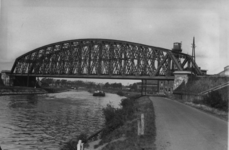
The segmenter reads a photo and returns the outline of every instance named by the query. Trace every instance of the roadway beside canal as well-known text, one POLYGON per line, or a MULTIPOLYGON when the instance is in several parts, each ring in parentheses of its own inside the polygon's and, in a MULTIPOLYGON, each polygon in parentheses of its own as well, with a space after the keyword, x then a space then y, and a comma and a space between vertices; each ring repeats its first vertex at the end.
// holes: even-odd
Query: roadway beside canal
POLYGON ((227 121, 217 118, 217 117, 186 105, 166 98, 158 97, 149 97, 153 103, 155 111, 156 121, 155 119, 156 125, 156 131, 157 135, 156 140, 156 144, 157 150, 176 150, 180 149, 191 150, 195 149, 198 150, 209 150, 207 149, 216 150, 227 150, 228 144, 227 146, 228 138, 228 125, 227 121))

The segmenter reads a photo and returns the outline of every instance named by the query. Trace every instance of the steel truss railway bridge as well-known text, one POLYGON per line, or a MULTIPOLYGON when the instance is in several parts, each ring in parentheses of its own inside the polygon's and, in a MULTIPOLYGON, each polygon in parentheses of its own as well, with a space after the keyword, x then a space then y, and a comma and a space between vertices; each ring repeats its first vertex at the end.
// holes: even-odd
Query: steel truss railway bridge
POLYGON ((11 75, 14 76, 14 85, 26 85, 33 86, 36 77, 47 77, 70 78, 86 78, 109 79, 127 79, 148 80, 152 79, 157 80, 174 80, 173 71, 182 71, 187 70, 197 75, 201 75, 201 71, 195 62, 192 56, 182 53, 180 43, 174 43, 174 48, 173 50, 131 42, 106 39, 77 39, 75 40, 71 40, 54 43, 40 47, 22 55, 16 59, 11 70, 11 75))

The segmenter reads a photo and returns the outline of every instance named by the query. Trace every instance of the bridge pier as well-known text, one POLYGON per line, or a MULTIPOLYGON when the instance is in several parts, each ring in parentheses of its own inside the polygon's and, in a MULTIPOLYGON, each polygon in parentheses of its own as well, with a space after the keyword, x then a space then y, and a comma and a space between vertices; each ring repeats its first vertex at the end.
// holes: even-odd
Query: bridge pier
POLYGON ((35 87, 36 85, 36 77, 34 76, 15 76, 13 80, 13 86, 20 86, 35 87))
POLYGON ((141 88, 141 95, 144 96, 142 95, 147 95, 147 89, 146 91, 147 87, 147 80, 140 80, 142 81, 141 85, 142 83, 141 88))
POLYGON ((174 79, 173 90, 177 89, 184 81, 186 85, 186 83, 187 83, 189 78, 193 75, 191 71, 175 71, 174 74, 175 78, 174 79))

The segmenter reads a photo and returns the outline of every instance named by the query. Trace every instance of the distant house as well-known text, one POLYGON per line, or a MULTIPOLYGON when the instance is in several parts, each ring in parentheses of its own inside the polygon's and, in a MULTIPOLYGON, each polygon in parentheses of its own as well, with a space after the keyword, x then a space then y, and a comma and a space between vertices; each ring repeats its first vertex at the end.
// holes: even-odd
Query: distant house
POLYGON ((173 81, 169 80, 159 80, 159 91, 158 89, 159 93, 172 93, 173 91, 173 87, 174 81, 172 80, 173 81))
POLYGON ((78 90, 86 90, 86 87, 78 87, 78 90))
POLYGON ((49 86, 52 87, 56 87, 56 84, 54 83, 50 83, 49 86))
POLYGON ((123 89, 121 90, 128 91, 130 90, 130 87, 125 86, 121 88, 123 89))

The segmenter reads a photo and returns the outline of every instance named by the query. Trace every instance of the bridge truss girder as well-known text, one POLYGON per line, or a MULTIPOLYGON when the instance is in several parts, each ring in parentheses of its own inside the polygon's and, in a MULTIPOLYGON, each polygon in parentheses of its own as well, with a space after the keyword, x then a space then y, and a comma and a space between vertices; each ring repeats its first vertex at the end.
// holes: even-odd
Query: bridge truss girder
POLYGON ((47 76, 72 77, 106 77, 114 77, 118 78, 125 77, 125 78, 132 77, 140 78, 145 77, 172 76, 172 72, 178 70, 180 71, 185 70, 190 70, 195 74, 200 75, 201 71, 190 55, 170 51, 172 50, 135 43, 123 41, 100 39, 81 39, 77 40, 73 40, 60 42, 41 47, 29 52, 17 58, 12 68, 11 73, 17 75, 47 76))

